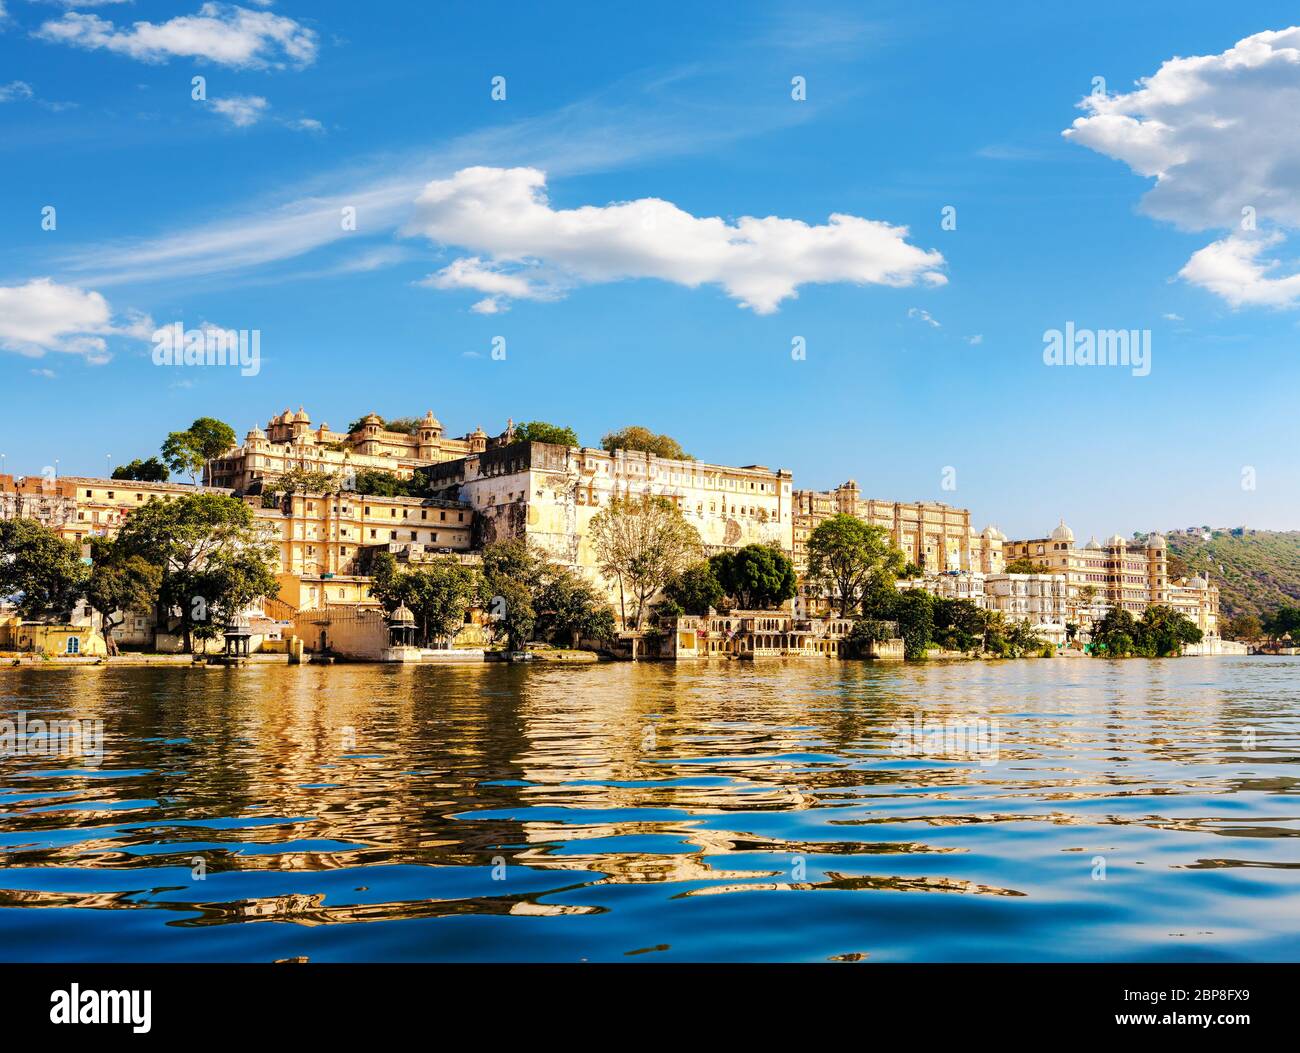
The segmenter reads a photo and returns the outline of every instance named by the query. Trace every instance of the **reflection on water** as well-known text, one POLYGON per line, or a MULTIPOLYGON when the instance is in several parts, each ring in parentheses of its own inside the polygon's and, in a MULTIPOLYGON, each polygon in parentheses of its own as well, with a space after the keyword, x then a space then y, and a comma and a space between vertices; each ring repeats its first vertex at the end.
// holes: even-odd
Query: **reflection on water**
POLYGON ((0 715, 104 720, 103 761, 23 755, 0 758, 0 956, 7 960, 947 960, 1296 959, 1300 926, 1297 781, 1300 776, 1300 659, 1219 659, 1108 663, 1068 660, 905 668, 811 661, 673 666, 255 667, 226 670, 84 668, 0 671, 0 715), (926 720, 988 718, 999 728, 997 761, 897 753, 894 725, 926 720))

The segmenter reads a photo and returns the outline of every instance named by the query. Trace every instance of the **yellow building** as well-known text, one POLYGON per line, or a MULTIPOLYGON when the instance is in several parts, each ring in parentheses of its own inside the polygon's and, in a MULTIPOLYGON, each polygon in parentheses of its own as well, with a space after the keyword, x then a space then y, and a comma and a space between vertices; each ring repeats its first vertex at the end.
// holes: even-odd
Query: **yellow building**
POLYGON ((884 528, 906 559, 930 574, 953 570, 990 574, 1001 572, 1004 566, 1002 547, 1005 537, 995 526, 989 526, 977 534, 971 526, 969 511, 937 502, 908 503, 861 498, 857 482, 850 480, 831 491, 798 490, 794 492, 794 516, 793 545, 796 568, 801 577, 806 570, 808 538, 820 523, 836 515, 847 514, 884 528))
POLYGON ((1066 577, 1069 619, 1088 626, 1112 608, 1121 608, 1138 617, 1151 605, 1166 605, 1190 618, 1207 637, 1218 637, 1219 588, 1202 577, 1173 580, 1169 578, 1166 539, 1156 532, 1133 542, 1116 533, 1103 544, 1092 537, 1082 548, 1076 548, 1073 531, 1061 520, 1048 536, 1008 542, 1004 547, 1006 560, 1028 559, 1066 577))
POLYGON ((334 432, 325 423, 313 429, 309 415, 301 408, 295 414, 287 410, 269 422, 265 431, 255 427, 246 434, 245 441, 211 463, 208 482, 243 492, 254 489, 260 481, 270 480, 294 469, 325 472, 342 476, 365 470, 382 471, 401 478, 410 478, 415 469, 487 449, 490 439, 481 428, 461 438, 446 437, 441 422, 428 410, 413 434, 385 429, 383 420, 375 413, 364 417, 352 432, 334 432))
POLYGON ((43 654, 54 657, 106 656, 107 649, 103 636, 89 625, 59 624, 25 621, 12 612, 0 614, 0 651, 6 652, 43 654))
POLYGON ((730 467, 696 461, 669 459, 638 451, 592 449, 521 441, 427 468, 432 490, 465 502, 477 515, 477 544, 484 545, 504 538, 525 537, 545 549, 559 562, 585 571, 596 581, 598 561, 588 538, 591 519, 616 497, 658 496, 670 500, 699 534, 706 554, 758 543, 773 545, 789 555, 793 544, 792 482, 790 472, 757 465, 730 467))

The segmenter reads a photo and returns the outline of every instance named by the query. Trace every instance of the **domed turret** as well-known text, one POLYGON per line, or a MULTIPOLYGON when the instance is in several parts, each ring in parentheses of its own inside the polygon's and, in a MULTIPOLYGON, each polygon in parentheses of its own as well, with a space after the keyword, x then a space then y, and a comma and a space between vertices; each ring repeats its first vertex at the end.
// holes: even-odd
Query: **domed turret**
POLYGON ((309 415, 305 411, 301 405, 299 409, 292 419, 293 423, 310 423, 309 415))
POLYGON ((1085 550, 1094 551, 1102 550, 1102 546, 1095 536, 1091 536, 1088 541, 1084 546, 1085 550))
POLYGON ((1073 543, 1074 537, 1072 530, 1066 525, 1063 518, 1061 518, 1057 527, 1053 529, 1050 536, 1051 540, 1055 541, 1073 543))
POLYGON ((1166 539, 1159 533, 1152 533, 1147 540, 1147 548, 1150 550, 1161 549, 1165 549, 1167 545, 1166 539))
POLYGON ((1121 535, 1117 533, 1107 539, 1106 546, 1109 548, 1122 548, 1126 547, 1127 543, 1126 539, 1121 535))

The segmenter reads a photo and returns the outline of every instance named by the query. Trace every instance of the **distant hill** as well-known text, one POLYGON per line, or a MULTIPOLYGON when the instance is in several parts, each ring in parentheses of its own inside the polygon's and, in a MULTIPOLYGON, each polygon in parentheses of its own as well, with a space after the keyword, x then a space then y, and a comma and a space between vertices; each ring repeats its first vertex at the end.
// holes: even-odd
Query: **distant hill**
POLYGON ((1244 529, 1198 528, 1194 530, 1172 531, 1167 534, 1170 578, 1206 571, 1220 588, 1221 611, 1226 617, 1247 613, 1262 617, 1281 604, 1300 602, 1300 531, 1259 531, 1244 529))

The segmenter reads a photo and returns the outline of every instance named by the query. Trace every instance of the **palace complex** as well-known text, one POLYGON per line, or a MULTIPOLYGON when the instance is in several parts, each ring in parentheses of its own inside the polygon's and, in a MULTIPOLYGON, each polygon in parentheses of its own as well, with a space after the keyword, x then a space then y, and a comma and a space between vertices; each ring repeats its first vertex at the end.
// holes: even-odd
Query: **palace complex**
MULTIPOLYGON (((1113 606, 1139 615, 1151 604, 1167 604, 1193 621, 1207 637, 1218 637, 1218 589, 1204 578, 1169 579, 1165 542, 1157 533, 1132 541, 1118 535, 1078 547, 1064 521, 1046 537, 1013 541, 992 524, 977 533, 967 510, 935 502, 904 503, 863 497, 852 479, 830 491, 795 490, 790 471, 755 464, 734 467, 644 453, 515 441, 513 424, 492 438, 480 428, 462 438, 447 438, 432 411, 391 431, 375 413, 364 417, 347 434, 313 426, 305 410, 282 413, 211 463, 205 486, 77 477, 0 477, 0 518, 32 517, 75 543, 116 532, 134 508, 199 492, 232 495, 245 501, 279 547, 279 595, 267 601, 267 613, 288 620, 294 611, 375 605, 364 573, 369 555, 384 550, 411 564, 452 554, 473 561, 485 544, 522 536, 614 594, 614 585, 602 577, 590 540, 590 520, 617 498, 662 497, 672 502, 700 535, 706 555, 759 542, 790 555, 801 577, 806 570, 808 539, 819 523, 844 513, 885 529, 913 571, 899 586, 967 600, 1030 624, 1047 639, 1062 643, 1071 623, 1083 631, 1113 606), (352 482, 365 469, 423 481, 419 497, 359 495, 352 482), (338 482, 328 493, 274 493, 266 485, 294 469, 326 473, 338 482), (1031 573, 1009 573, 1006 568, 1015 560, 1030 560, 1031 573)), ((770 635, 793 653, 814 645, 792 643, 802 630, 792 622, 770 635)), ((821 598, 805 587, 797 608, 803 616, 821 598)))

